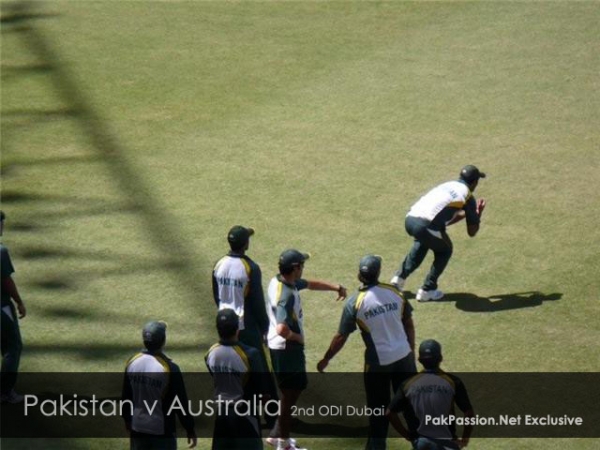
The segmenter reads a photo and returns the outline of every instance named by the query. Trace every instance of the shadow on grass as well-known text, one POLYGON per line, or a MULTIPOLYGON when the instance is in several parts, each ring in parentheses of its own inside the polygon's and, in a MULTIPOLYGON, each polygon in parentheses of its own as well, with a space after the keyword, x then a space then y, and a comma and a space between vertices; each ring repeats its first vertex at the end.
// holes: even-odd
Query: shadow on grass
MULTIPOLYGON (((442 300, 429 302, 430 303, 455 302, 455 306, 459 309, 466 312, 495 312, 525 308, 540 306, 545 302, 550 301, 556 301, 561 299, 563 294, 559 293, 544 294, 538 291, 528 291, 515 293, 492 295, 488 297, 481 297, 471 293, 447 293, 442 300)), ((415 298, 415 294, 409 293, 410 298, 415 298)))
MULTIPOLYGON (((35 21, 49 17, 60 17, 55 14, 39 14, 35 2, 20 1, 3 5, 1 21, 3 33, 8 32, 16 34, 34 61, 23 65, 12 65, 8 67, 10 74, 16 77, 33 76, 44 79, 56 94, 60 108, 39 110, 29 106, 13 111, 4 111, 2 148, 3 153, 8 142, 19 142, 20 133, 27 133, 27 127, 41 126, 42 119, 74 121, 87 138, 95 153, 89 156, 45 161, 43 155, 30 161, 20 157, 12 164, 24 168, 34 164, 46 165, 50 171, 54 164, 71 163, 101 163, 108 171, 122 195, 119 201, 82 198, 78 196, 58 196, 44 192, 28 193, 5 191, 3 202, 21 204, 31 202, 33 211, 30 219, 17 218, 19 230, 29 232, 42 232, 54 222, 61 223, 65 218, 124 213, 134 214, 147 236, 148 244, 154 248, 153 255, 158 255, 152 263, 136 260, 120 261, 120 270, 92 274, 84 269, 80 273, 76 270, 68 276, 78 280, 97 278, 124 273, 123 267, 150 270, 158 270, 169 274, 175 283, 184 290, 189 309, 199 315, 213 311, 212 301, 202 303, 197 300, 200 293, 209 291, 209 280, 202 282, 197 273, 190 245, 182 237, 181 231, 161 206, 153 191, 127 156, 128 152, 110 128, 108 121, 99 115, 96 108, 86 95, 86 88, 69 73, 62 61, 64 60, 36 25, 35 21), (47 205, 57 203, 64 206, 48 213, 41 214, 35 211, 37 204, 47 205), (43 216, 43 225, 36 224, 39 215, 43 216), (16 128, 10 120, 17 120, 16 128)), ((103 258, 104 255, 92 255, 64 248, 60 251, 51 247, 23 249, 24 256, 31 259, 55 258, 74 261, 103 258)), ((37 287, 50 290, 67 289, 74 285, 73 281, 60 278, 33 282, 37 287)))

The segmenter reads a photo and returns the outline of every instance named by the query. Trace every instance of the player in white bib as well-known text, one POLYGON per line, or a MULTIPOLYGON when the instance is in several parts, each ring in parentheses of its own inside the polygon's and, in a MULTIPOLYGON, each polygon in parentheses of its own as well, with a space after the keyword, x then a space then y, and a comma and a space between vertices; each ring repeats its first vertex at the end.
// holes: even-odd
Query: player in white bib
POLYGON ((408 234, 414 238, 413 246, 400 267, 391 281, 399 290, 403 290, 406 279, 420 266, 429 250, 433 250, 434 258, 432 266, 416 296, 418 301, 440 300, 444 295, 442 291, 438 290, 438 279, 442 274, 452 255, 453 249, 452 241, 446 232, 446 227, 466 218, 467 232, 470 237, 474 237, 479 229, 482 214, 486 204, 484 199, 476 201, 473 194, 480 178, 485 178, 486 174, 473 165, 467 165, 462 169, 458 180, 446 182, 435 187, 423 196, 412 206, 405 219, 405 227, 408 234))
POLYGON ((258 413, 235 407, 240 402, 257 402, 267 395, 266 369, 263 365, 258 350, 238 341, 239 327, 239 318, 232 309, 223 309, 217 313, 216 326, 219 336, 219 342, 211 347, 205 357, 206 366, 213 378, 215 400, 224 401, 226 406, 220 410, 216 417, 213 434, 212 450, 263 450, 258 413))
POLYGON ((189 404, 183 378, 178 366, 162 352, 166 341, 166 322, 154 321, 146 324, 142 332, 145 351, 135 354, 127 363, 125 372, 122 399, 132 401, 133 411, 124 410, 124 419, 130 434, 130 446, 132 450, 162 449, 173 450, 177 449, 176 426, 176 415, 186 431, 189 448, 195 447, 197 442, 193 417, 177 408, 169 413, 176 398, 185 408, 189 404))
MULTIPOLYGON (((367 255, 360 260, 358 277, 362 284, 358 291, 348 299, 344 308, 338 331, 334 336, 328 349, 323 358, 317 365, 318 371, 323 372, 331 360, 344 346, 350 334, 359 327, 366 348, 365 352, 364 379, 368 408, 375 409, 390 403, 391 393, 398 389, 402 381, 416 372, 414 353, 415 331, 412 319, 412 307, 394 286, 378 282, 381 269, 381 257, 374 255, 367 255)), ((388 427, 388 419, 375 414, 369 417, 369 436, 365 450, 385 450, 388 427)))
POLYGON ((474 426, 468 424, 463 427, 462 436, 458 439, 456 433, 455 425, 428 423, 427 417, 433 417, 437 418, 455 415, 455 404, 464 413, 465 417, 471 418, 475 416, 467 391, 462 381, 456 376, 440 369, 442 358, 441 346, 437 341, 429 339, 422 342, 419 348, 419 362, 423 365, 424 370, 405 381, 392 400, 386 413, 395 429, 407 440, 412 443, 413 450, 456 450, 467 447, 474 426), (403 413, 408 429, 398 417, 398 413, 403 413))
MULTIPOLYGON (((267 314, 262 284, 262 275, 260 267, 246 254, 250 244, 250 237, 254 235, 254 229, 247 227, 236 225, 229 230, 227 237, 230 248, 230 252, 219 260, 215 265, 212 276, 213 295, 215 303, 220 311, 227 309, 233 310, 239 318, 239 341, 257 349, 263 366, 268 372, 270 365, 268 351, 264 343, 269 327, 269 320, 267 314)), ((273 376, 267 377, 268 385, 268 392, 272 400, 278 399, 277 388, 273 376)), ((265 423, 270 427, 274 426, 275 420, 271 415, 264 415, 265 423)))

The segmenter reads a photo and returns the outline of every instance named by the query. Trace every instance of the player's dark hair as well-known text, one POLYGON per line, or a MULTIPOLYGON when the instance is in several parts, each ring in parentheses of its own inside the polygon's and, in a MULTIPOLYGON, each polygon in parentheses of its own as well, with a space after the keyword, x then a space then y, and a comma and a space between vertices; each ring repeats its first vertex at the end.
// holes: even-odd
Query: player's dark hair
POLYGON ((232 242, 229 243, 231 251, 237 253, 241 253, 246 250, 246 246, 248 242, 244 242, 246 243, 240 245, 239 243, 230 243, 232 242))
POLYGON ((222 326, 217 328, 218 334, 221 339, 229 339, 233 338, 238 330, 238 328, 234 326, 222 326))
POLYGON ((375 275, 368 276, 364 274, 359 273, 358 278, 360 282, 366 285, 374 284, 378 282, 379 278, 379 276, 373 276, 375 275))
POLYGON ((439 368, 441 362, 441 358, 419 358, 419 361, 423 366, 426 370, 433 370, 439 368))
POLYGON ((279 265, 279 271, 281 275, 287 275, 293 272, 295 266, 285 266, 279 265))
POLYGON ((165 339, 160 340, 162 341, 148 341, 144 340, 144 345, 146 349, 150 352, 156 352, 160 350, 161 350, 165 343, 165 339))

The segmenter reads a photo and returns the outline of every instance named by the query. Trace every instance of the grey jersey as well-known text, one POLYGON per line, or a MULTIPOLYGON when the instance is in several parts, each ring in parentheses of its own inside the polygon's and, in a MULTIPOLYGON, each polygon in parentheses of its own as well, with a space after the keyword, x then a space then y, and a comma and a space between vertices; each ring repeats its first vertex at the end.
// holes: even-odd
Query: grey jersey
POLYGON ((412 308, 399 291, 391 285, 380 283, 376 284, 365 286, 347 300, 341 318, 338 332, 346 336, 356 330, 357 326, 361 328, 361 334, 366 347, 365 359, 367 363, 377 365, 388 365, 402 359, 412 352, 404 327, 403 321, 411 316, 412 308))
POLYGON ((231 343, 221 342, 210 347, 205 357, 206 366, 213 377, 215 398, 234 401, 251 398, 251 396, 265 391, 265 381, 264 374, 266 370, 263 366, 258 350, 254 348, 241 343, 231 343))
POLYGON ((442 425, 434 425, 431 420, 427 421, 427 416, 438 418, 447 417, 453 413, 453 407, 455 403, 463 412, 472 408, 465 386, 458 377, 439 370, 437 371, 424 371, 408 379, 397 392, 389 407, 391 411, 404 413, 409 429, 421 436, 436 439, 456 439, 454 426, 442 425))

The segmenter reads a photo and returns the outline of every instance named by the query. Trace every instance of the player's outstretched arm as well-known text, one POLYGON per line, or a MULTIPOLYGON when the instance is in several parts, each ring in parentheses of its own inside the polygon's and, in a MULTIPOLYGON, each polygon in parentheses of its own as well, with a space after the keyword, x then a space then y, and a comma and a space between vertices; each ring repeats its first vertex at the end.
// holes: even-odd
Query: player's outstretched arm
POLYGON ((347 296, 347 291, 345 287, 341 284, 336 284, 325 281, 319 280, 307 280, 308 285, 308 289, 312 290, 325 291, 332 291, 338 293, 338 297, 336 301, 344 300, 347 296))

